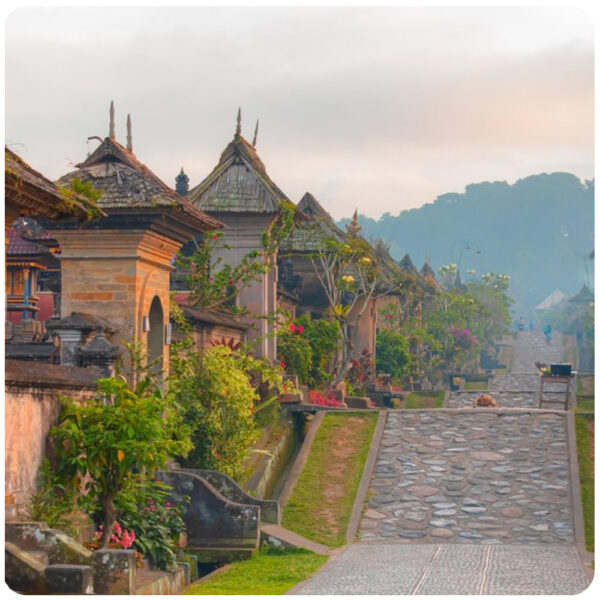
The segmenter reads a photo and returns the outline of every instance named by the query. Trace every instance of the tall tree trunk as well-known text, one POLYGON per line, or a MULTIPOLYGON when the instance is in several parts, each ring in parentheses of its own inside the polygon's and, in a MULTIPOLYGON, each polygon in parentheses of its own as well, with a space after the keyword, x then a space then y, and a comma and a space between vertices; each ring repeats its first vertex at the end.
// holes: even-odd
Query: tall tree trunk
POLYGON ((116 512, 114 504, 114 494, 108 494, 100 497, 101 504, 103 511, 103 535, 101 539, 102 548, 108 548, 113 532, 114 525, 116 518, 116 512))

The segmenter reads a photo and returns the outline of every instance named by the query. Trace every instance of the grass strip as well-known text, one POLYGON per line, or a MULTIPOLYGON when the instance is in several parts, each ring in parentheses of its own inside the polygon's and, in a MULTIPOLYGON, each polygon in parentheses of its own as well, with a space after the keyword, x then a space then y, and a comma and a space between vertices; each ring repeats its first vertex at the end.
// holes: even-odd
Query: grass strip
POLYGON ((594 412, 594 396, 587 396, 577 395, 577 405, 576 412, 594 412))
POLYGON ((466 390, 479 391, 487 390, 488 389, 488 385, 487 381, 466 381, 464 385, 464 389, 466 390))
POLYGON ((588 551, 594 552, 594 433, 594 415, 588 414, 575 414, 575 421, 579 472, 586 547, 588 551))
POLYGON ((318 555, 304 549, 290 548, 285 550, 265 549, 253 557, 245 561, 233 563, 226 572, 216 575, 205 582, 192 584, 185 589, 182 593, 186 595, 281 595, 298 583, 306 579, 327 561, 327 556, 318 555))
POLYGON ((351 516, 354 502, 368 454, 378 415, 378 412, 364 413, 343 412, 345 413, 328 413, 317 431, 309 456, 302 472, 284 509, 283 526, 307 538, 330 547, 340 547, 346 543, 346 533, 351 516))
POLYGON ((402 407, 406 409, 440 408, 443 406, 444 392, 411 392, 406 399, 402 407))

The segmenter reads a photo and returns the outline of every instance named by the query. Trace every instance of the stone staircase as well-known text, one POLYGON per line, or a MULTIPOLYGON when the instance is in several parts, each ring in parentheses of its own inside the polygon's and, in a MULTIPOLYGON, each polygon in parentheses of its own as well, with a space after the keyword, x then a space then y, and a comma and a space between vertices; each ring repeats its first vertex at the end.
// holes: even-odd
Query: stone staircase
POLYGON ((179 563, 173 573, 152 570, 146 565, 138 568, 134 552, 130 550, 101 550, 94 552, 83 546, 62 531, 49 528, 44 522, 7 522, 5 526, 5 568, 7 585, 14 591, 24 594, 76 594, 80 595, 97 594, 174 594, 189 583, 189 565, 179 563))

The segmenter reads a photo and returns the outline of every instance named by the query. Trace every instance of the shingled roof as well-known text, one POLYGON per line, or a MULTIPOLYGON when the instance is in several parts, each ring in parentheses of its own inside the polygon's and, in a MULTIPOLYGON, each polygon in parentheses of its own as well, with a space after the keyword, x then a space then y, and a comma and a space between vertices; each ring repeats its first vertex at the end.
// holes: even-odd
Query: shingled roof
POLYGON ((278 213, 282 204, 291 202, 287 197, 268 175, 265 167, 254 147, 241 135, 238 115, 238 127, 233 139, 222 153, 218 163, 211 173, 199 184, 191 189, 187 197, 195 206, 210 213, 278 213))
POLYGON ((223 225, 216 219, 204 213, 174 191, 163 182, 129 150, 120 144, 113 138, 107 137, 85 161, 77 165, 77 170, 67 174, 58 180, 59 185, 66 185, 78 178, 84 183, 89 182, 93 187, 102 191, 102 195, 98 202, 98 206, 109 214, 134 211, 141 212, 163 208, 168 211, 177 213, 185 217, 187 222, 204 231, 221 228, 223 225))
POLYGON ((293 230, 289 237, 282 244, 281 249, 282 253, 305 252, 315 252, 323 249, 326 242, 331 239, 340 242, 346 238, 346 234, 336 225, 333 219, 329 214, 308 191, 297 204, 297 212, 305 217, 293 230))

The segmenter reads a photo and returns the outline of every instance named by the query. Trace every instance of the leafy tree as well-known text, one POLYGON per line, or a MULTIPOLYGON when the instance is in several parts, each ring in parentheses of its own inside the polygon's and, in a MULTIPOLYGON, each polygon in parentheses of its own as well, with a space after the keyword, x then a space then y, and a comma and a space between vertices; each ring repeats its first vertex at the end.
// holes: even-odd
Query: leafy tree
POLYGON ((310 257, 315 273, 325 292, 333 319, 338 323, 341 339, 341 363, 337 368, 338 373, 346 367, 352 351, 351 329, 356 325, 373 300, 391 293, 399 288, 399 282, 393 271, 380 257, 376 257, 371 246, 363 238, 349 236, 342 242, 330 239, 323 250, 310 257))
POLYGON ((303 327, 303 335, 310 345, 312 352, 312 362, 310 376, 308 383, 312 387, 316 387, 324 383, 330 379, 330 368, 334 361, 339 347, 340 335, 339 324, 335 321, 324 319, 312 319, 308 314, 302 316, 296 320, 297 325, 303 327))
MULTIPOLYGON (((367 238, 380 238, 389 243, 391 255, 398 260, 408 252, 416 263, 422 264, 428 255, 436 268, 450 258, 457 262, 457 242, 462 239, 479 246, 481 254, 465 251, 460 265, 461 277, 468 270, 503 272, 511 274, 511 295, 515 300, 515 312, 526 315, 555 288, 575 294, 589 269, 590 276, 593 271, 589 255, 593 245, 594 201, 594 181, 583 181, 569 173, 544 173, 523 178, 511 184, 501 181, 480 183, 467 186, 464 193, 444 194, 417 209, 406 210, 397 215, 383 215, 378 221, 361 215, 358 220, 367 238)), ((343 219, 341 226, 351 219, 343 219)))
POLYGON ((243 462, 253 443, 260 434, 255 415, 277 400, 277 393, 282 384, 281 375, 275 370, 268 367, 261 361, 250 356, 233 352, 226 346, 215 346, 203 352, 193 351, 189 344, 171 355, 169 388, 177 403, 181 408, 184 421, 191 431, 192 449, 184 459, 184 464, 198 468, 216 469, 235 478, 241 476, 243 462), (256 389, 261 386, 271 391, 263 401, 256 389), (261 384, 256 381, 259 373, 261 384))
POLYGON ((149 377, 145 377, 133 390, 123 378, 101 378, 97 383, 97 397, 83 404, 70 398, 62 398, 62 408, 58 425, 52 428, 50 435, 55 444, 57 459, 57 475, 64 481, 68 481, 77 486, 83 482, 86 495, 79 498, 82 503, 99 502, 103 523, 102 546, 107 547, 111 538, 116 517, 115 498, 129 485, 136 472, 152 472, 165 466, 170 457, 187 454, 191 446, 188 435, 188 429, 181 421, 171 395, 164 395, 149 377))
POLYGON ((400 334, 388 329, 383 329, 378 332, 376 340, 376 360, 377 372, 387 373, 394 378, 398 378, 408 374, 408 370, 411 360, 408 340, 400 334))

